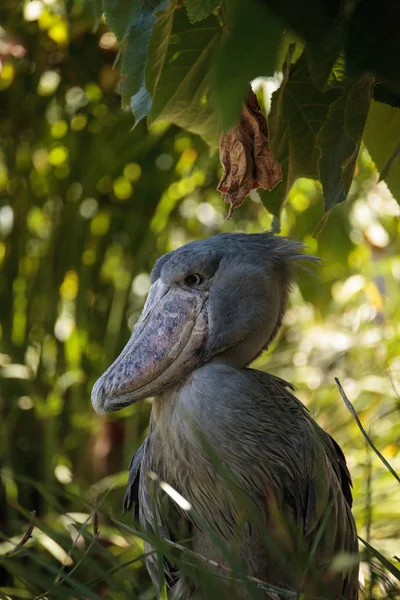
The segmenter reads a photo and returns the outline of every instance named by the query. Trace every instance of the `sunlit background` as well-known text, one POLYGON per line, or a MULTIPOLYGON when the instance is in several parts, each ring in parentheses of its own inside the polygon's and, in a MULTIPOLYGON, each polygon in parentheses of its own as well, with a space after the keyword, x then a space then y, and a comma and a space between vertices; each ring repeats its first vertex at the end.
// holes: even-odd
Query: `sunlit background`
MULTIPOLYGON (((129 517, 122 517, 121 508, 129 461, 145 435, 151 403, 142 402, 108 418, 99 418, 90 407, 90 391, 95 380, 122 349, 141 310, 149 285, 149 274, 156 257, 191 240, 229 231, 259 232, 271 228, 272 219, 255 194, 226 222, 227 207, 215 189, 221 172, 219 162, 199 139, 161 122, 148 131, 142 122, 134 131, 131 112, 121 109, 118 93, 117 43, 103 22, 96 28, 89 6, 77 1, 37 0, 17 4, 12 0, 2 0, 0 37, 0 554, 7 552, 21 540, 33 509, 37 515, 32 536, 21 551, 0 562, 0 597, 153 598, 153 592, 141 561, 118 569, 141 553, 139 542, 110 519, 110 513, 129 524, 129 517), (93 500, 100 495, 99 540, 91 541, 93 500), (70 579, 62 578, 74 569, 70 579)), ((296 384, 299 396, 317 420, 343 447, 354 481, 355 513, 360 536, 389 558, 398 553, 400 487, 371 450, 342 401, 333 379, 338 377, 376 447, 400 471, 400 324, 400 269, 399 208, 363 149, 348 202, 335 209, 324 224, 320 187, 310 179, 297 181, 282 216, 282 233, 300 238, 323 262, 314 274, 300 274, 282 332, 271 351, 257 360, 257 365, 296 384)), ((389 597, 375 571, 363 564, 361 577, 373 597, 389 597)))

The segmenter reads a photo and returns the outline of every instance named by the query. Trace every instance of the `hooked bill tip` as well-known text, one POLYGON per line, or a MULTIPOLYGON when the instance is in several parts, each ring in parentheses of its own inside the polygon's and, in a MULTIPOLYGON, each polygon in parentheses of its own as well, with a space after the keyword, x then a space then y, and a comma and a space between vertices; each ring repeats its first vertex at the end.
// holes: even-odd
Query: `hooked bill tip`
POLYGON ((101 378, 99 378, 94 385, 92 391, 91 395, 91 399, 92 405, 95 411, 100 415, 104 415, 108 412, 105 407, 105 396, 103 383, 101 378))

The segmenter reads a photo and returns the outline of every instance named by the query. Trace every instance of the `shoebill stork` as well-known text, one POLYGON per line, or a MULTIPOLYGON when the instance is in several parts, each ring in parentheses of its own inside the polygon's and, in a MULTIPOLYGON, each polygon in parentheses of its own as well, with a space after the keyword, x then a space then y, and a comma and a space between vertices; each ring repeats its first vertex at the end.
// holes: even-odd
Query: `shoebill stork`
MULTIPOLYGON (((141 524, 149 531, 157 530, 166 537, 186 523, 188 548, 226 567, 230 563, 215 538, 216 534, 234 554, 243 573, 283 589, 304 591, 307 597, 354 600, 358 597, 358 560, 343 561, 343 555, 357 555, 357 534, 351 511, 351 481, 343 453, 335 441, 317 425, 301 402, 294 397, 292 385, 277 377, 248 367, 271 343, 281 326, 296 265, 302 259, 317 260, 304 254, 302 243, 268 234, 221 234, 202 241, 192 242, 158 259, 151 273, 151 286, 143 312, 124 350, 93 387, 92 402, 99 414, 119 410, 141 399, 154 397, 148 435, 131 462, 125 505, 137 504, 141 524), (193 509, 188 512, 178 505, 174 519, 181 523, 171 523, 172 500, 161 491, 163 498, 155 512, 150 490, 149 474, 154 473, 186 499, 193 509), (251 502, 252 516, 243 511, 242 495, 251 502), (217 456, 236 486, 220 469, 213 457, 217 456), (342 556, 342 567, 339 559, 336 570, 332 562, 335 556, 342 556)), ((208 598, 200 583, 164 560, 164 568, 169 598, 180 600, 208 598)), ((153 554, 147 558, 147 567, 157 590, 159 579, 157 556, 153 554)), ((250 598, 247 587, 238 586, 235 598, 250 598)))

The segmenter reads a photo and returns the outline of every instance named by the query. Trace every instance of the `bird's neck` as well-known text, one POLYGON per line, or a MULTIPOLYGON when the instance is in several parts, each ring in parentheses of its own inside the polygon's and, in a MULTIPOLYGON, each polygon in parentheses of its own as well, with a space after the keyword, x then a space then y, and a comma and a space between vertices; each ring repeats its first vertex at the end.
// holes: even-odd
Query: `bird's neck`
POLYGON ((214 356, 206 365, 225 365, 239 370, 245 368, 255 360, 262 352, 267 347, 268 343, 263 332, 254 332, 254 335, 244 340, 240 343, 214 356))
MULTIPOLYGON (((164 440, 186 437, 193 439, 193 426, 201 428, 202 425, 206 425, 214 412, 226 401, 225 394, 227 384, 232 385, 237 376, 243 373, 243 369, 234 365, 235 361, 232 355, 220 355, 185 376, 179 384, 170 387, 161 394, 153 399, 153 406, 150 425, 152 434, 160 435, 164 440)), ((235 403, 231 401, 231 405, 235 403)))

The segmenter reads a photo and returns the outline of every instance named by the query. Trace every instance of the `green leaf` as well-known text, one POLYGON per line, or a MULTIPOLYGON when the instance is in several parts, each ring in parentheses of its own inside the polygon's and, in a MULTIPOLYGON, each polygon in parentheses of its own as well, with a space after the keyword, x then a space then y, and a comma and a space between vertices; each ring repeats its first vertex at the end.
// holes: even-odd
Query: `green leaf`
POLYGON ((122 103, 126 104, 130 103, 136 120, 136 124, 144 117, 148 115, 151 107, 151 98, 145 86, 145 69, 148 45, 155 19, 154 14, 148 14, 139 17, 134 26, 131 26, 122 58, 121 71, 122 78, 126 77, 126 80, 122 79, 121 87, 122 103))
POLYGON ((325 210, 329 211, 338 203, 345 200, 352 182, 365 124, 368 115, 371 99, 374 80, 372 76, 364 76, 358 80, 349 82, 345 86, 341 96, 331 104, 328 116, 317 137, 317 145, 320 150, 319 168, 324 197, 325 210))
POLYGON ((295 2, 291 0, 256 0, 261 5, 268 8, 286 24, 285 30, 295 32, 307 45, 307 53, 308 63, 312 79, 316 86, 324 89, 327 84, 332 70, 343 47, 343 33, 348 12, 343 8, 343 3, 336 0, 302 0, 295 2))
POLYGON ((190 23, 194 23, 204 19, 211 15, 216 8, 220 5, 221 1, 219 0, 185 0, 186 8, 188 16, 190 23))
POLYGON ((129 33, 130 29, 137 21, 140 15, 141 7, 141 3, 137 1, 133 2, 129 2, 129 0, 124 0, 120 2, 115 2, 115 0, 103 0, 104 11, 107 23, 110 28, 121 43, 129 33))
POLYGON ((342 23, 338 22, 333 28, 329 30, 323 39, 307 45, 307 55, 309 68, 313 81, 319 88, 324 89, 328 83, 332 72, 340 54, 342 43, 341 35, 342 27, 342 23))
POLYGON ((292 185, 297 178, 304 177, 319 179, 318 161, 320 153, 316 143, 318 134, 327 117, 330 106, 339 96, 340 92, 335 89, 321 90, 314 85, 308 68, 305 53, 291 68, 290 63, 294 48, 290 47, 284 68, 284 79, 279 89, 273 94, 271 109, 269 117, 269 138, 271 149, 282 167, 283 181, 270 192, 260 194, 265 205, 275 216, 279 215, 292 185))
POLYGON ((147 88, 154 99, 149 117, 152 122, 158 120, 167 120, 201 136, 211 147, 215 147, 218 143, 220 129, 212 102, 212 90, 210 73, 214 51, 220 40, 221 28, 214 16, 205 19, 193 29, 184 10, 173 10, 170 6, 160 16, 154 27, 149 47, 147 63, 148 67, 146 78, 147 88))
MULTIPOLYGON (((381 172, 395 151, 399 143, 400 119, 400 110, 379 102, 372 101, 370 110, 364 132, 364 141, 371 156, 379 171, 381 172)), ((398 154, 394 159, 387 174, 384 179, 389 188, 396 200, 400 203, 400 158, 398 154)))
POLYGON ((224 131, 235 125, 240 113, 242 104, 247 94, 250 81, 259 76, 272 76, 276 69, 277 55, 282 32, 282 23, 267 9, 255 0, 231 0, 228 5, 228 12, 227 19, 229 26, 229 30, 225 29, 222 42, 216 60, 214 75, 215 99, 217 111, 224 131))
POLYGON ((149 41, 156 18, 155 14, 168 4, 163 0, 152 0, 145 2, 124 0, 117 3, 113 0, 104 0, 104 9, 108 24, 120 41, 126 40, 125 46, 122 57, 121 72, 121 89, 122 101, 124 105, 130 103, 135 117, 136 124, 143 118, 148 115, 151 107, 151 98, 146 88, 145 81, 145 71, 149 41))
POLYGON ((167 7, 157 15, 157 19, 155 24, 149 41, 148 52, 148 59, 146 66, 145 82, 151 96, 153 97, 157 86, 164 66, 172 33, 176 8, 176 1, 170 1, 167 7))

